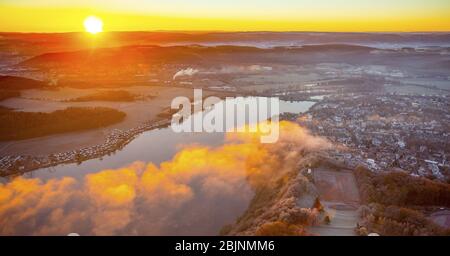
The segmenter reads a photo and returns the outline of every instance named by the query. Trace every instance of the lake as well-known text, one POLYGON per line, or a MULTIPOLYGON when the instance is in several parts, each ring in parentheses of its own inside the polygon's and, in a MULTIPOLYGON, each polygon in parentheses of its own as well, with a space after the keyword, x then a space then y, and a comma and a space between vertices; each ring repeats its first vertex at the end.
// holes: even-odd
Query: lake
MULTIPOLYGON (((130 223, 135 223, 138 234, 153 235, 217 235, 223 226, 234 222, 247 208, 250 201, 253 197, 254 193, 247 181, 245 169, 233 175, 234 169, 224 176, 231 179, 231 183, 218 179, 205 168, 205 172, 193 177, 189 184, 193 196, 186 203, 167 206, 168 200, 179 200, 181 195, 176 194, 167 199, 160 199, 156 205, 139 203, 140 199, 133 200, 140 208, 132 207, 133 213, 142 217, 131 218, 130 223), (205 180, 204 176, 212 175, 211 179, 205 180)), ((108 169, 116 169, 128 166, 134 162, 139 161, 158 165, 165 161, 170 161, 174 155, 188 145, 206 145, 210 147, 218 147, 224 144, 225 133, 176 133, 170 127, 145 131, 120 150, 113 154, 85 161, 79 164, 64 164, 49 168, 43 168, 22 175, 28 178, 39 178, 44 181, 56 178, 71 177, 77 179, 81 185, 86 175, 99 172, 108 169)), ((316 102, 304 101, 280 101, 280 113, 302 113, 308 111, 316 102)), ((182 177, 190 175, 183 165, 175 177, 182 177)), ((157 192, 145 195, 157 196, 157 192)), ((126 207, 121 210, 131 210, 126 207)))
MULTIPOLYGON (((179 150, 188 145, 195 144, 207 145, 212 147, 221 145, 225 137, 225 133, 209 133, 205 132, 197 133, 175 133, 169 126, 168 128, 156 129, 144 132, 139 135, 122 149, 112 154, 98 158, 85 161, 80 164, 63 164, 48 168, 43 168, 24 174, 25 177, 39 178, 43 180, 68 176, 80 179, 87 174, 97 172, 106 169, 116 169, 130 164, 136 161, 151 162, 158 164, 164 161, 170 160, 179 150)), ((308 101, 286 101, 280 100, 280 113, 303 113, 309 110, 316 102, 308 101)))

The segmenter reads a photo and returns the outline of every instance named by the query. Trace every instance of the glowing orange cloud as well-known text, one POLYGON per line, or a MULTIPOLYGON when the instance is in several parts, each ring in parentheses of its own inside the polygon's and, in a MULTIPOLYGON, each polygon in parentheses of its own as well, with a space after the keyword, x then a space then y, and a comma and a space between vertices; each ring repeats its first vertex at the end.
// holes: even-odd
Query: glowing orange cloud
POLYGON ((44 4, 42 0, 20 5, 11 0, 0 4, 0 31, 39 32, 62 32, 83 31, 83 20, 90 15, 97 15, 103 19, 106 31, 139 31, 162 30, 202 30, 241 31, 355 31, 363 32, 370 31, 450 31, 450 6, 448 1, 442 0, 422 0, 372 1, 366 0, 352 1, 346 0, 334 1, 290 1, 286 4, 281 1, 268 2, 238 1, 213 1, 197 3, 177 1, 176 5, 163 2, 155 4, 150 1, 132 1, 125 4, 118 2, 104 1, 100 4, 93 4, 89 1, 82 1, 84 4, 69 3, 55 4, 56 2, 44 4))
POLYGON ((292 123, 280 122, 280 140, 275 144, 260 144, 259 139, 249 134, 230 134, 223 146, 215 148, 203 146, 188 146, 176 154, 171 161, 164 162, 158 167, 151 163, 147 164, 140 162, 115 170, 108 170, 86 175, 82 182, 71 178, 54 179, 44 182, 38 179, 27 179, 19 177, 5 184, 0 184, 0 235, 64 235, 74 232, 84 235, 103 235, 126 234, 130 235, 193 234, 215 234, 222 225, 213 219, 219 216, 226 218, 235 217, 244 211, 255 189, 264 184, 269 180, 295 168, 303 152, 320 150, 331 146, 326 140, 312 136, 304 129, 292 123))

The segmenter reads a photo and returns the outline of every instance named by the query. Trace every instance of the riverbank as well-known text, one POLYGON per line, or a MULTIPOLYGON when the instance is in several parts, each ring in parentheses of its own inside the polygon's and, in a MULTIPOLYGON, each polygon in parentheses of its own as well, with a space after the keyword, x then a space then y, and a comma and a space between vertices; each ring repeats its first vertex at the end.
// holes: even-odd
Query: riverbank
POLYGON ((171 118, 167 118, 157 121, 148 121, 137 127, 126 130, 115 129, 108 135, 103 143, 96 145, 66 152, 51 154, 44 156, 32 156, 28 155, 10 156, 6 156, 0 159, 0 176, 2 177, 18 175, 41 168, 47 168, 61 164, 78 163, 91 159, 98 158, 121 149, 133 140, 136 136, 145 131, 166 127, 170 125, 171 118))
MULTIPOLYGON (((192 97, 192 89, 175 88, 162 86, 132 86, 120 89, 125 90, 134 95, 140 95, 153 98, 146 100, 139 100, 131 102, 105 101, 77 102, 67 102, 72 98, 81 97, 95 93, 102 90, 94 88, 90 89, 77 89, 65 87, 50 91, 46 90, 24 90, 20 98, 13 98, 6 100, 0 102, 0 107, 5 107, 15 111, 48 113, 70 107, 103 107, 115 109, 126 114, 125 119, 121 122, 105 127, 83 131, 57 134, 30 139, 0 142, 0 157, 25 155, 36 156, 47 155, 70 151, 93 146, 103 143, 108 135, 115 129, 124 130, 128 130, 137 127, 150 120, 159 120, 159 114, 166 110, 170 106, 173 99, 180 96, 192 97)), ((214 92, 204 92, 205 96, 210 96, 214 92)))

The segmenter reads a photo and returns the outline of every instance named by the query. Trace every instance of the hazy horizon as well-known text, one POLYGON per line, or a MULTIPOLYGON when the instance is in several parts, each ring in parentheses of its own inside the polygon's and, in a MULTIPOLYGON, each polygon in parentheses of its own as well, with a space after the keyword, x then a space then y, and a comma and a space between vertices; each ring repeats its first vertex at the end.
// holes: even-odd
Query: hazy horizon
MULTIPOLYGON (((0 0, 0 70, 0 236, 176 236, 177 242, 150 244, 150 251, 159 246, 172 255, 207 253, 210 243, 178 236, 222 236, 209 247, 212 253, 286 255, 285 246, 266 236, 450 236, 450 0, 314 0, 237 0, 219 1, 197 0, 0 0), (263 238, 238 239, 234 237, 259 236, 263 238)), ((291 241, 298 252, 299 239, 291 241)))
POLYGON ((94 15, 102 19, 104 23, 105 31, 151 31, 155 30, 222 31, 302 31, 357 32, 402 31, 406 32, 419 31, 450 31, 450 5, 448 1, 439 0, 425 1, 421 0, 407 1, 403 0, 394 2, 385 0, 375 2, 366 0, 355 2, 346 0, 332 1, 327 0, 315 1, 299 1, 283 0, 275 3, 270 1, 251 1, 241 2, 237 1, 213 2, 198 0, 187 2, 173 0, 162 2, 133 0, 126 3, 119 1, 57 1, 51 0, 31 1, 27 0, 15 1, 6 0, 0 3, 0 31, 37 32, 58 32, 83 31, 83 20, 88 16, 94 15))

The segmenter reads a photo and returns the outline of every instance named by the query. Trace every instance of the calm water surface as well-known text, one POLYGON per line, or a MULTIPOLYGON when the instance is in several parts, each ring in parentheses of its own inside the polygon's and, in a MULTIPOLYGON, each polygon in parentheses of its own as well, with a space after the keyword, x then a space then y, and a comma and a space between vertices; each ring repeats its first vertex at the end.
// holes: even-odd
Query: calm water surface
MULTIPOLYGON (((169 126, 168 128, 156 129, 144 132, 139 135, 122 149, 108 156, 85 161, 80 164, 63 164, 53 167, 40 169, 24 174, 25 177, 29 177, 40 178, 44 180, 51 178, 60 178, 66 176, 82 179, 86 174, 93 173, 106 169, 114 169, 126 166, 136 161, 151 162, 158 164, 164 161, 170 160, 177 152, 185 146, 195 144, 207 145, 212 147, 221 145, 225 138, 224 133, 208 133, 204 132, 198 133, 175 133, 169 126)), ((302 113, 307 111, 316 103, 311 101, 280 101, 280 113, 302 113)))

